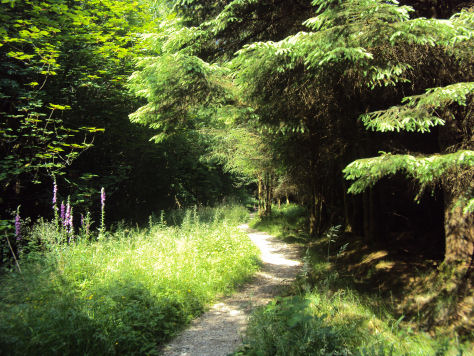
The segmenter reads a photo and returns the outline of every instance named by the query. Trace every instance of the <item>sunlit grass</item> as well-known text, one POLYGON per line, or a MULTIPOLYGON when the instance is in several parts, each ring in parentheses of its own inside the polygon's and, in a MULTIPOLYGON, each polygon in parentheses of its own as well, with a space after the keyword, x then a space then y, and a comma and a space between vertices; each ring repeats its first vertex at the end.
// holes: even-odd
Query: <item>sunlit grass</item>
MULTIPOLYGON (((256 311, 251 318, 244 345, 237 355, 374 355, 417 355, 421 356, 448 355, 465 355, 472 354, 472 343, 468 342, 460 343, 455 335, 449 334, 430 335, 405 322, 404 318, 395 316, 392 307, 378 295, 373 293, 362 293, 355 289, 349 277, 340 276, 332 258, 328 259, 326 246, 320 250, 321 244, 315 244, 307 252, 304 258, 303 274, 294 286, 294 296, 275 299, 271 304, 256 311)), ((280 210, 274 216, 254 221, 254 226, 268 232, 283 234, 284 226, 289 231, 294 231, 299 227, 295 224, 294 211, 288 216, 285 212, 280 210)))
POLYGON ((3 354, 31 355, 36 354, 78 354, 82 355, 125 354, 157 354, 159 346, 190 320, 202 312, 216 296, 228 293, 251 276, 258 266, 257 251, 245 235, 236 226, 247 213, 241 208, 219 208, 210 219, 211 211, 205 210, 205 217, 191 211, 184 215, 181 226, 167 227, 161 223, 152 223, 148 229, 130 229, 122 228, 104 240, 93 242, 81 240, 69 246, 49 243, 46 253, 32 253, 22 264, 23 274, 10 273, 2 278, 0 296, 0 349, 3 354))
POLYGON ((280 208, 276 207, 273 207, 272 215, 267 217, 256 217, 249 223, 250 227, 267 232, 277 237, 285 237, 283 238, 294 237, 301 238, 305 237, 306 212, 305 208, 295 204, 283 204, 280 208))

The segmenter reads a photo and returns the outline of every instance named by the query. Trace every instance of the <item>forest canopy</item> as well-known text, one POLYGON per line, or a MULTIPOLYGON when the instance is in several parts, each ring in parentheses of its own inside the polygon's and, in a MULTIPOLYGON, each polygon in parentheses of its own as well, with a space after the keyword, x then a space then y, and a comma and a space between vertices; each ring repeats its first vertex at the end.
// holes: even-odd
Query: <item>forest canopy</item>
POLYGON ((277 342, 284 352, 364 354, 442 354, 472 348, 474 244, 474 4, 464 0, 0 0, 0 321, 0 354, 48 353, 121 354, 158 354, 163 345, 218 297, 249 279, 259 266, 257 250, 240 225, 251 218, 251 225, 306 248, 301 260, 301 276, 289 293, 299 296, 282 297, 256 313, 248 332, 257 338, 241 349, 251 355, 260 343, 275 355, 277 342))
POLYGON ((472 252, 474 239, 470 230, 474 206, 473 179, 472 51, 473 9, 467 2, 353 0, 309 1, 254 0, 112 1, 2 1, 0 35, 2 119, 0 151, 3 219, 20 204, 32 215, 48 207, 45 191, 58 179, 63 200, 68 196, 83 210, 90 208, 94 194, 103 186, 111 197, 111 218, 142 218, 154 210, 196 204, 212 204, 230 195, 241 198, 246 191, 256 193, 261 214, 270 214, 272 203, 284 198, 296 200, 307 206, 310 235, 317 236, 336 223, 372 242, 401 224, 396 216, 407 216, 420 224, 443 216, 444 225, 434 234, 446 240, 446 258, 463 259, 472 252), (134 209, 122 208, 120 200, 125 198, 134 209), (400 189, 409 182, 410 189, 400 189))
MULTIPOLYGON (((473 210, 472 55, 473 11, 466 4, 450 2, 450 6, 433 4, 434 17, 419 17, 426 9, 420 1, 402 5, 395 1, 364 0, 295 2, 234 0, 226 2, 212 2, 196 1, 178 2, 174 8, 178 15, 161 27, 161 32, 147 36, 155 51, 138 63, 141 69, 133 74, 130 86, 136 94, 145 98, 148 103, 130 116, 133 121, 158 129, 160 140, 179 130, 191 130, 215 136, 218 142, 233 142, 233 154, 226 153, 226 144, 213 146, 214 155, 226 159, 228 168, 252 174, 259 184, 262 208, 271 207, 273 190, 280 191, 279 182, 295 186, 298 197, 309 208, 311 233, 316 235, 335 223, 344 222, 346 228, 372 239, 383 232, 383 215, 391 215, 390 210, 374 215, 387 195, 401 183, 403 176, 419 186, 397 198, 418 201, 430 191, 444 201, 445 236, 451 235, 447 227, 454 221, 469 226, 473 210), (363 194, 362 200, 347 193, 363 194), (245 140, 259 135, 259 140, 245 140), (240 142, 235 136, 243 135, 240 142)), ((456 259, 459 248, 448 244, 446 254, 456 259)), ((472 233, 459 231, 469 242, 468 254, 472 252, 472 233)))

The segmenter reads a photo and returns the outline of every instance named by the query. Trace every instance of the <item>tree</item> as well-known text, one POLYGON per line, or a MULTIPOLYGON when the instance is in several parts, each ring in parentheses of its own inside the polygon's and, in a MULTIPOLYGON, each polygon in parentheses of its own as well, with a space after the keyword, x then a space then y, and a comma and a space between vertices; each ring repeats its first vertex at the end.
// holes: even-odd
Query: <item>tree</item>
MULTIPOLYGON (((432 155, 385 153, 378 157, 356 160, 344 169, 347 179, 356 179, 348 190, 353 193, 360 193, 384 177, 393 175, 400 171, 410 178, 420 182, 420 193, 425 189, 440 184, 444 191, 445 209, 446 261, 458 260, 468 261, 474 257, 474 237, 472 233, 474 206, 474 155, 472 137, 474 124, 472 115, 474 82, 463 82, 430 89, 423 94, 404 98, 404 105, 398 106, 367 114, 362 119, 368 128, 382 132, 391 131, 412 131, 429 132, 433 126, 443 126, 438 132, 442 153, 432 155)), ((472 78, 472 72, 466 76, 472 78)))
POLYGON ((277 174, 277 167, 274 160, 272 149, 267 142, 266 137, 260 133, 248 123, 238 125, 238 124, 232 121, 231 125, 225 125, 224 128, 214 128, 207 131, 215 143, 211 146, 210 157, 218 160, 228 172, 232 172, 240 176, 244 184, 257 183, 258 214, 262 216, 271 214, 274 191, 277 174))
MULTIPOLYGON (((444 157, 442 162, 462 159, 462 168, 466 175, 457 191, 465 190, 471 173, 470 146, 471 131, 469 118, 471 73, 464 68, 472 68, 470 53, 472 32, 472 12, 457 13, 449 21, 411 17, 414 8, 399 5, 396 1, 362 0, 297 2, 292 5, 288 1, 262 2, 236 0, 217 4, 210 16, 193 15, 184 8, 180 9, 186 17, 183 23, 177 17, 169 28, 159 35, 158 57, 150 60, 140 81, 150 83, 142 93, 150 103, 131 117, 163 130, 212 126, 225 108, 233 107, 243 117, 245 112, 252 112, 251 119, 244 122, 257 130, 267 141, 276 167, 284 167, 284 175, 291 178, 309 209, 311 233, 316 236, 333 223, 345 222, 347 229, 363 233, 368 240, 376 238, 380 219, 377 214, 382 205, 379 199, 391 189, 391 185, 369 189, 359 198, 347 195, 347 185, 341 172, 349 163, 359 158, 373 156, 380 150, 405 153, 417 151, 429 155, 437 152, 459 154, 444 157), (427 135, 410 133, 414 130, 422 132, 448 121, 432 112, 448 106, 459 119, 461 135, 446 135, 439 127, 427 135), (364 125, 376 128, 380 132, 392 124, 392 130, 408 129, 406 135, 385 137, 381 134, 364 131, 364 125), (295 11, 283 21, 270 26, 267 19, 277 19, 279 11, 292 6, 295 11), (450 143, 437 144, 437 133, 449 137, 450 143), (409 97, 404 107, 391 108, 405 97, 409 97), (396 119, 402 111, 408 113, 410 120, 396 119), (264 16, 260 14, 271 4, 276 5, 264 16), (311 11, 316 15, 307 19, 311 11)), ((356 162, 345 170, 346 178, 361 174, 351 192, 366 179, 372 184, 384 175, 383 165, 372 160, 356 162), (361 167, 362 162, 375 162, 372 166, 361 167)), ((392 154, 400 168, 407 162, 392 154)), ((204 4, 211 6, 210 2, 192 1, 193 5, 204 4)), ((471 198, 464 198, 468 207, 471 198)), ((443 7, 445 13, 454 11, 443 7)))
MULTIPOLYGON (((31 181, 38 183, 51 175, 67 175, 69 193, 75 194, 73 201, 86 201, 92 192, 86 178, 95 176, 83 167, 70 166, 84 150, 92 147, 94 136, 112 126, 110 118, 122 115, 125 119, 136 102, 123 86, 128 75, 131 71, 135 54, 141 50, 137 45, 137 33, 145 31, 146 26, 153 26, 152 16, 138 2, 116 1, 25 1, 2 2, 0 12, 2 23, 0 30, 1 40, 0 50, 2 73, 0 80, 3 118, 1 125, 0 162, 2 169, 0 179, 5 200, 2 205, 3 210, 21 203, 28 208, 32 205, 24 202, 26 196, 37 202, 42 200, 41 186, 33 187, 31 181)), ((100 152, 96 146, 95 153, 100 152)))

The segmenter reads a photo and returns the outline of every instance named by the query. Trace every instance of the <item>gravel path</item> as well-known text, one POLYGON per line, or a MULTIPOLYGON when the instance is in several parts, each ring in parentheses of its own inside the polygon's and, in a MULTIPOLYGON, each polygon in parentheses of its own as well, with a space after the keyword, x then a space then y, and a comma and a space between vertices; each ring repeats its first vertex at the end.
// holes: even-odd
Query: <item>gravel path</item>
POLYGON ((255 277, 238 292, 224 299, 212 306, 208 312, 192 322, 189 328, 184 331, 163 349, 163 356, 224 356, 235 351, 241 345, 242 335, 251 312, 255 307, 267 304, 273 298, 281 294, 283 290, 289 286, 301 268, 300 251, 297 246, 284 243, 265 233, 255 231, 246 224, 239 227, 247 232, 250 238, 261 251, 262 267, 255 277))

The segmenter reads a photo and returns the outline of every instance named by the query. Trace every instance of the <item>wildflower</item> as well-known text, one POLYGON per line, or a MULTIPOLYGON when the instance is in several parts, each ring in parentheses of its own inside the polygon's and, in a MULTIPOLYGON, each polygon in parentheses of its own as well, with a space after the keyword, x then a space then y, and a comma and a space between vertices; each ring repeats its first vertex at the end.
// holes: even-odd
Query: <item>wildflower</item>
POLYGON ((66 207, 65 216, 63 220, 63 225, 67 228, 69 225, 71 209, 69 201, 68 200, 66 207))
POLYGON ((52 204, 55 205, 57 201, 57 185, 55 180, 54 179, 53 189, 53 193, 52 204))
POLYGON ((21 228, 21 224, 19 212, 19 208, 18 207, 15 219, 15 235, 18 242, 21 238, 20 232, 21 228))
POLYGON ((85 216, 81 214, 81 222, 82 232, 85 233, 86 236, 89 237, 90 231, 90 212, 87 212, 85 216))
POLYGON ((64 202, 61 202, 60 211, 60 218, 62 223, 64 224, 65 218, 65 207, 64 202))
POLYGON ((101 205, 102 209, 104 209, 105 203, 105 198, 106 198, 105 194, 105 190, 102 186, 101 191, 101 205))
POLYGON ((105 231, 105 190, 102 186, 101 191, 101 217, 100 234, 101 236, 105 231))
POLYGON ((69 228, 68 232, 72 234, 73 232, 73 210, 71 206, 70 211, 68 224, 69 228))

